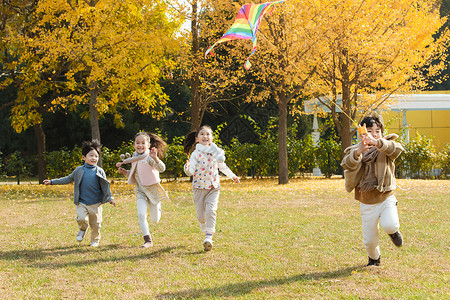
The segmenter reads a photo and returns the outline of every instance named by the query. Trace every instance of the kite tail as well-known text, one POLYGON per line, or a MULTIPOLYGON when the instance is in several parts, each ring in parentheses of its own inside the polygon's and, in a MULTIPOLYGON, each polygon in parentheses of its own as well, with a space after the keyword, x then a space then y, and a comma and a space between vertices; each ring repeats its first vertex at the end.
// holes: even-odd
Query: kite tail
MULTIPOLYGON (((209 53, 212 49, 217 43, 214 44, 210 47, 209 47, 205 53, 205 59, 209 53)), ((214 53, 211 53, 212 56, 214 56, 214 53)))
POLYGON ((257 47, 256 46, 255 44, 251 53, 248 57, 244 65, 244 68, 247 70, 251 67, 250 58, 255 52, 257 47))

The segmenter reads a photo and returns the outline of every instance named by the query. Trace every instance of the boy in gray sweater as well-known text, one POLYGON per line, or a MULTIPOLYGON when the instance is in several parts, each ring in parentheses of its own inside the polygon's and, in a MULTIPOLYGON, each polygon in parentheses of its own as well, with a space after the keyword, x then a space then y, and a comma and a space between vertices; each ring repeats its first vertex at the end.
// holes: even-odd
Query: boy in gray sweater
POLYGON ((57 185, 68 184, 74 182, 74 203, 77 207, 77 219, 79 231, 76 237, 77 241, 81 242, 85 235, 89 225, 92 231, 91 236, 91 241, 90 245, 93 247, 98 247, 101 236, 100 231, 102 220, 102 207, 101 205, 108 202, 115 206, 110 189, 110 183, 107 181, 105 171, 97 165, 99 157, 101 145, 96 140, 83 142, 82 147, 82 158, 85 163, 81 166, 77 167, 71 174, 63 178, 48 180, 44 180, 44 185, 57 185))

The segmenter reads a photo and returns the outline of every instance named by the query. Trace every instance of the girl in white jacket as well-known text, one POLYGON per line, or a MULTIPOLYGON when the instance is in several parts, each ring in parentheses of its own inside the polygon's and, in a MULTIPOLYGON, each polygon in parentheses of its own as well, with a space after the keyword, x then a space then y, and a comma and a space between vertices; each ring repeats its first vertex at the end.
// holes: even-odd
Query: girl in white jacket
POLYGON ((204 251, 211 251, 213 242, 212 238, 215 231, 216 219, 220 188, 220 182, 218 170, 222 172, 236 183, 239 183, 239 178, 225 165, 225 153, 213 143, 213 131, 209 126, 204 125, 195 132, 192 132, 187 135, 184 142, 184 151, 191 158, 185 163, 184 170, 187 176, 193 176, 192 184, 193 186, 193 196, 197 214, 197 218, 200 224, 201 231, 205 233, 205 238, 203 242, 204 251))

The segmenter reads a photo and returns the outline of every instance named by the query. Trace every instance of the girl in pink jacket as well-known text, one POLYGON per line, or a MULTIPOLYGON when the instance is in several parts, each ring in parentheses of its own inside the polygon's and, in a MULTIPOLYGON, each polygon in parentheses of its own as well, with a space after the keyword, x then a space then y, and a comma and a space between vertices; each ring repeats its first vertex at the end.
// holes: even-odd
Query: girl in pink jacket
POLYGON ((120 173, 128 177, 128 184, 135 184, 135 192, 137 199, 137 209, 139 222, 145 243, 140 247, 145 248, 153 246, 152 239, 149 230, 149 226, 147 220, 147 211, 149 208, 151 221, 155 224, 159 222, 161 215, 161 200, 168 199, 167 193, 163 188, 160 183, 159 173, 165 171, 165 164, 161 161, 168 145, 158 136, 152 133, 140 132, 135 135, 134 144, 135 151, 132 157, 116 164, 120 173), (120 166, 127 163, 131 163, 131 170, 126 170, 120 166))

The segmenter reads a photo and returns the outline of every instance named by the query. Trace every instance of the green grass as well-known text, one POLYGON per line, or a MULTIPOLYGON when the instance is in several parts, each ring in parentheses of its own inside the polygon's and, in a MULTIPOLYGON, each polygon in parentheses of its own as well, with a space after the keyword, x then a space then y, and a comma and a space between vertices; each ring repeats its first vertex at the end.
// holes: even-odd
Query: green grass
POLYGON ((289 185, 279 186, 275 180, 245 180, 240 184, 223 181, 219 205, 214 249, 206 254, 201 245, 204 236, 199 231, 189 182, 163 183, 171 199, 163 203, 162 221, 150 225, 155 247, 147 249, 138 248, 143 242, 138 224, 133 187, 120 182, 111 185, 118 206, 104 205, 102 239, 98 248, 89 247, 89 232, 86 240, 79 244, 75 239, 77 231, 75 207, 72 202, 73 186, 0 185, 0 299, 183 299, 287 299, 291 298, 320 299, 449 299, 449 217, 450 181, 399 180, 403 190, 397 191, 401 229, 406 244, 401 248, 394 247, 385 233, 380 234, 382 265, 378 267, 365 267, 367 257, 362 241, 359 205, 344 189, 342 179, 294 179, 289 185))

